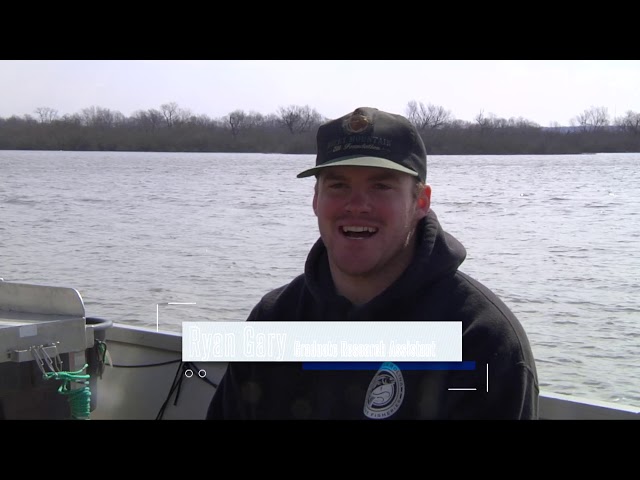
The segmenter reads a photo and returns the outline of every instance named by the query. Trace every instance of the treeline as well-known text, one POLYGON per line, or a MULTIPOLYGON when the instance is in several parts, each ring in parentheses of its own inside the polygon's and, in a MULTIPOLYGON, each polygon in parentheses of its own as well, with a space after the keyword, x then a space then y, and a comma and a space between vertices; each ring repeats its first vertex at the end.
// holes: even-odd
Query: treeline
MULTIPOLYGON (((195 115, 173 102, 161 105, 160 109, 140 110, 128 118, 119 112, 100 107, 89 107, 76 114, 60 116, 56 110, 46 107, 36 109, 33 116, 0 118, 0 150, 131 151, 198 152, 229 152, 307 154, 315 153, 315 136, 318 126, 328 119, 309 106, 291 106, 279 108, 277 113, 267 115, 236 110, 221 118, 212 119, 204 115, 195 115)), ((472 122, 457 120, 443 107, 410 101, 404 113, 420 132, 431 155, 464 154, 563 154, 617 152, 640 152, 640 114, 630 111, 621 117, 610 119, 605 107, 593 107, 576 116, 569 127, 544 127, 522 118, 506 119, 480 112, 472 122)))

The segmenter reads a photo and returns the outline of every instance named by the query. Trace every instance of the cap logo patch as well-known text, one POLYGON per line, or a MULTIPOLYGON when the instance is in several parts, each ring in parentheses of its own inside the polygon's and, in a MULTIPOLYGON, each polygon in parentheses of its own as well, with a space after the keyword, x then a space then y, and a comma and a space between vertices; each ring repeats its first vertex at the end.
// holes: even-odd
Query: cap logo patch
POLYGON ((372 125, 370 120, 365 116, 359 113, 355 113, 345 119, 343 126, 344 130, 350 133, 361 133, 369 129, 372 125))

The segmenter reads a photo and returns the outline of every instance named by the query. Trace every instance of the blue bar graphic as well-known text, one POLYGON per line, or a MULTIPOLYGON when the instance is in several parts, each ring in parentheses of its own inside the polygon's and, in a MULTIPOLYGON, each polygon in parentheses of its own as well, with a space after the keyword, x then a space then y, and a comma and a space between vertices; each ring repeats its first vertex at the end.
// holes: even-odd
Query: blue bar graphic
MULTIPOLYGON (((475 370, 476 366, 476 361, 463 361, 459 362, 392 362, 402 370, 406 371, 409 370, 475 370)), ((303 370, 378 370, 384 362, 303 362, 303 370)))

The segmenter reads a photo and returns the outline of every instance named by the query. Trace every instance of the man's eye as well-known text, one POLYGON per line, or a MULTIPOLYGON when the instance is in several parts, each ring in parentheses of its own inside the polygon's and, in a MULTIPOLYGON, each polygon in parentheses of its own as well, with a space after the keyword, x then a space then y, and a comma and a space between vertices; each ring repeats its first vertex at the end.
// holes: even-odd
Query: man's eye
POLYGON ((381 190, 387 190, 391 188, 391 186, 387 184, 379 183, 377 184, 375 184, 375 188, 381 190))

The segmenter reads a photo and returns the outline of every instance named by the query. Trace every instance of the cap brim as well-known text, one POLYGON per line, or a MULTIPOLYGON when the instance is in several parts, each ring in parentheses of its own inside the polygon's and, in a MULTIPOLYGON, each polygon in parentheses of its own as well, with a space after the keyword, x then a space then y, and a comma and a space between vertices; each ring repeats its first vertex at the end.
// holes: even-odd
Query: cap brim
POLYGON ((328 162, 318 166, 305 170, 297 175, 297 178, 303 178, 315 175, 321 170, 329 167, 346 166, 375 167, 388 169, 402 172, 414 176, 418 176, 418 173, 397 163, 384 158, 365 156, 356 156, 352 157, 343 157, 339 160, 328 162))

